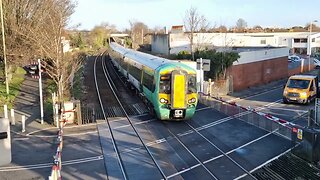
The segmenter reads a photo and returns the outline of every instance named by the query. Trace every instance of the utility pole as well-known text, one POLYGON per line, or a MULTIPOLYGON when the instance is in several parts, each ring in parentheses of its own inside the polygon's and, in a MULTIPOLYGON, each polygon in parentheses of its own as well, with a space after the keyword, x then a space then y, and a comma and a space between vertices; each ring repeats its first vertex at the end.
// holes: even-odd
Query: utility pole
POLYGON ((38 63, 39 75, 39 88, 40 104, 40 112, 41 118, 40 116, 41 122, 42 125, 44 123, 43 116, 44 118, 43 106, 43 102, 42 87, 42 81, 41 66, 41 61, 42 60, 38 59, 38 63))
POLYGON ((311 36, 312 32, 312 28, 313 22, 315 23, 319 21, 315 20, 313 21, 311 21, 310 24, 309 38, 308 40, 309 48, 307 49, 308 61, 309 64, 308 65, 309 69, 308 67, 309 72, 311 70, 310 65, 311 61, 312 47, 312 38, 311 36))
POLYGON ((204 59, 200 58, 200 92, 204 93, 203 92, 203 81, 204 77, 203 64, 203 60, 204 59))
POLYGON ((142 27, 141 32, 141 45, 143 45, 144 41, 144 32, 142 27))
POLYGON ((2 0, 0 0, 0 13, 1 19, 2 35, 3 51, 3 55, 5 70, 5 79, 6 89, 6 93, 9 94, 9 90, 8 75, 7 69, 6 54, 5 38, 4 26, 3 15, 3 13, 2 0))

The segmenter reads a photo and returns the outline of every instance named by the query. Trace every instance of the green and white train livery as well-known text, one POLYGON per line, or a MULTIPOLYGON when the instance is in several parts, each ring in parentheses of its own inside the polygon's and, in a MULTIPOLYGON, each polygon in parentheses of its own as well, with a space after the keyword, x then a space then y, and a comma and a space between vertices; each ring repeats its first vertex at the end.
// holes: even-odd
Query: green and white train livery
POLYGON ((192 68, 184 64, 159 57, 125 48, 116 43, 112 42, 110 44, 111 50, 109 54, 113 63, 139 93, 149 109, 151 114, 155 114, 159 120, 178 120, 191 119, 195 112, 196 106, 198 101, 197 97, 196 80, 196 71, 192 68))

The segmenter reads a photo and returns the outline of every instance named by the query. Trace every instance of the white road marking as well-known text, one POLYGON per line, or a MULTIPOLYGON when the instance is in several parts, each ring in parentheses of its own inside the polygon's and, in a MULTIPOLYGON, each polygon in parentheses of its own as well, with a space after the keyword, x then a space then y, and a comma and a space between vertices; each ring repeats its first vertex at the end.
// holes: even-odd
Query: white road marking
POLYGON ((307 113, 308 111, 307 110, 303 110, 291 109, 287 108, 275 107, 271 107, 268 109, 282 110, 287 111, 291 111, 301 113, 307 113))
POLYGON ((12 138, 13 141, 18 141, 29 140, 29 138, 28 137, 24 138, 23 137, 21 138, 12 138))
MULTIPOLYGON (((245 144, 229 151, 225 154, 229 154, 239 149, 249 145, 268 136, 273 133, 269 133, 267 134, 266 134, 260 137, 245 144)), ((198 164, 196 164, 188 168, 181 171, 175 173, 168 176, 167 177, 168 179, 184 173, 185 172, 186 172, 195 168, 201 165, 199 162, 198 164)), ((206 164, 210 162, 220 158, 224 156, 225 155, 221 154, 203 162, 203 164, 206 164)))
POLYGON ((196 109, 196 112, 199 111, 210 109, 212 109, 212 107, 207 106, 207 107, 196 109))
MULTIPOLYGON (((264 163, 259 166, 258 166, 249 172, 251 173, 255 171, 269 163, 276 159, 277 159, 283 155, 291 151, 293 149, 291 148, 278 155, 270 159, 264 163)), ((246 174, 244 174, 234 179, 235 180, 241 179, 246 176, 248 175, 246 174)))
POLYGON ((236 101, 240 101, 248 99, 254 97, 268 93, 272 91, 278 90, 279 89, 283 87, 281 86, 278 87, 274 89, 269 90, 256 94, 249 96, 246 97, 242 99, 238 97, 239 98, 234 98, 229 100, 228 102, 236 101))

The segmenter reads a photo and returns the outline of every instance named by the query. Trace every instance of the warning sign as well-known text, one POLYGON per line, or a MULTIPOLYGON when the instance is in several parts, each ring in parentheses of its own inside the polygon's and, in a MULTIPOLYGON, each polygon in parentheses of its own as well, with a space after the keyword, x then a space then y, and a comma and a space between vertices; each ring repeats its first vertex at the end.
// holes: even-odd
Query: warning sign
POLYGON ((298 129, 297 136, 298 139, 302 140, 303 134, 302 136, 303 132, 302 129, 298 129))

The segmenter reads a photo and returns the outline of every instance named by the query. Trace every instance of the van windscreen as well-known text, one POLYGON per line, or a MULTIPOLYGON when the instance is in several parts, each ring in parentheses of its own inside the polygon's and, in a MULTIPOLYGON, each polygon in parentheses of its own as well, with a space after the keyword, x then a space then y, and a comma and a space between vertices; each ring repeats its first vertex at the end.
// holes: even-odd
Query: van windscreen
POLYGON ((288 83, 287 87, 291 88, 306 89, 309 87, 310 81, 310 80, 293 79, 292 79, 290 79, 288 83))

